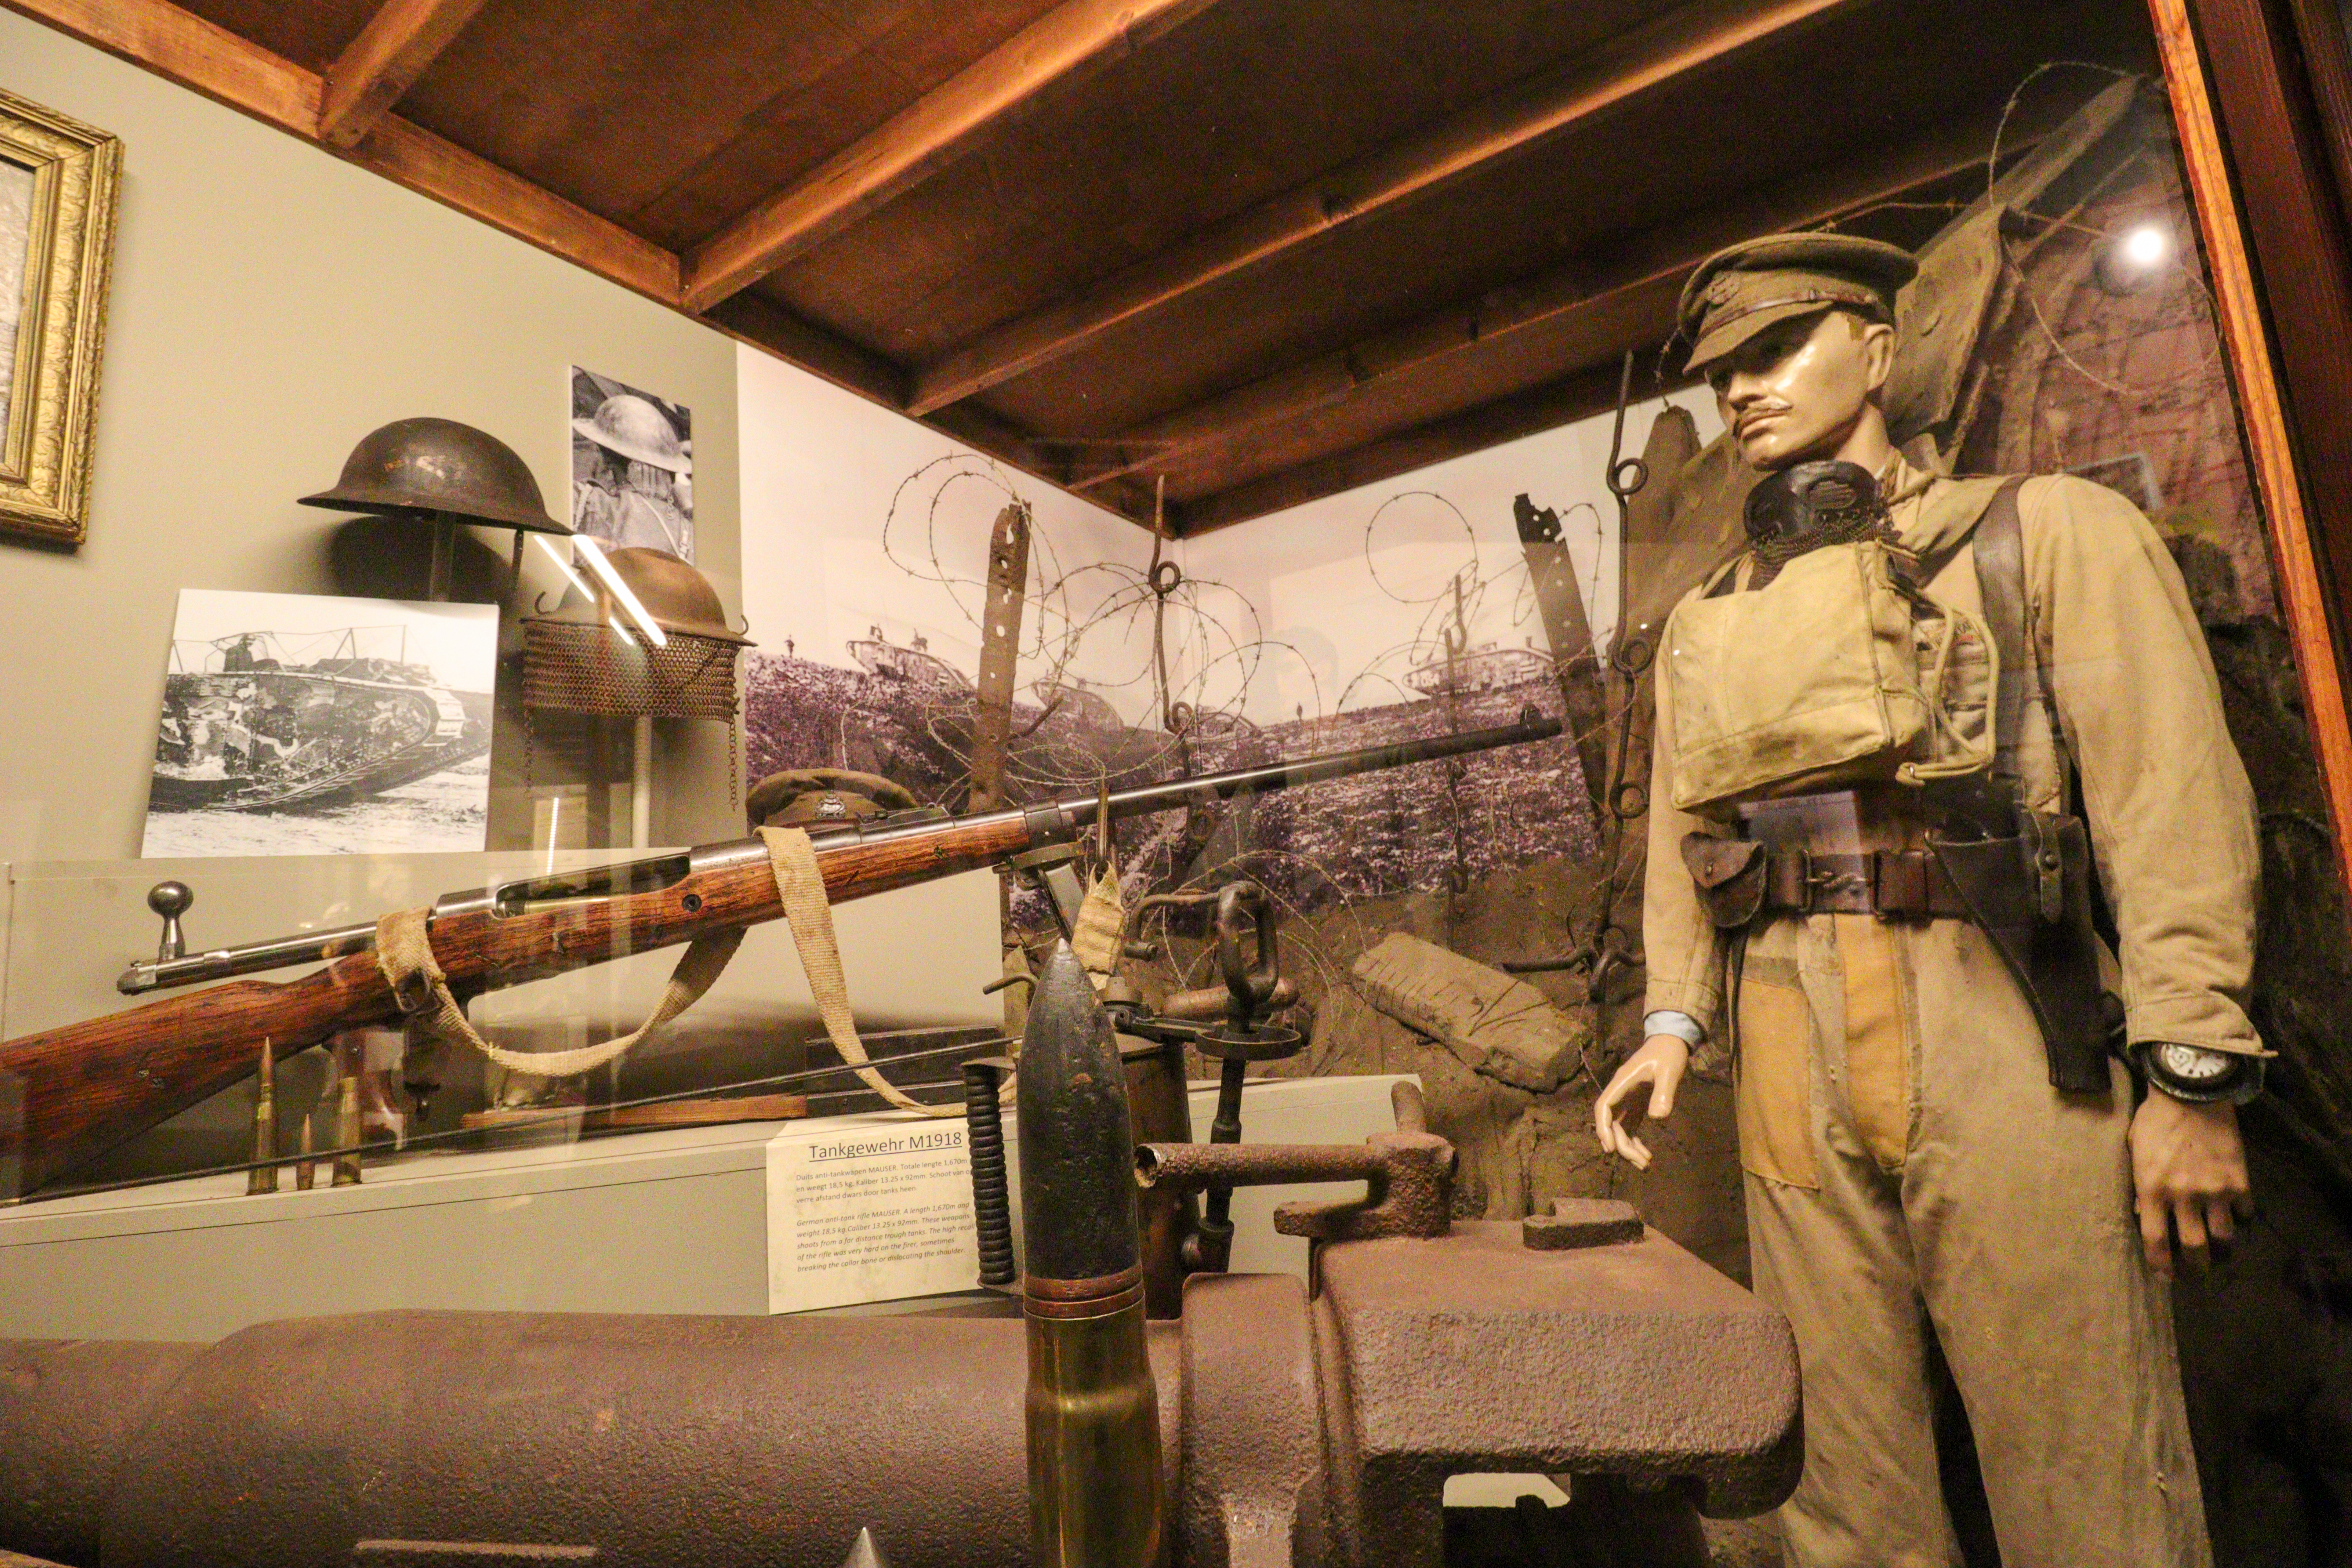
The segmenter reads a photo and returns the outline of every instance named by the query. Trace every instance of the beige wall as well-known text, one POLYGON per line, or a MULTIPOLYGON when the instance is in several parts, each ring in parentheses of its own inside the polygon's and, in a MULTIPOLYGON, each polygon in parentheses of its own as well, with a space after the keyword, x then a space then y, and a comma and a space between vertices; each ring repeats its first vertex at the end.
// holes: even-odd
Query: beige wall
MULTIPOLYGON (((16 16, 0 12, 0 87, 121 136, 125 163, 87 543, 71 555, 1 543, 0 860, 122 858, 138 854, 162 679, 177 588, 338 593, 326 552, 339 515, 294 505, 294 497, 329 486, 355 439, 393 418, 434 414, 482 426, 520 451, 559 513, 569 490, 567 367, 577 363, 689 405, 695 415, 698 562, 733 610, 740 605, 734 344, 712 331, 275 131, 16 16)), ((657 841, 692 842, 734 833, 721 727, 704 723, 667 733, 657 841)), ((528 837, 520 734, 510 723, 499 734, 492 846, 528 837)), ((503 552, 512 535, 483 536, 503 552)))

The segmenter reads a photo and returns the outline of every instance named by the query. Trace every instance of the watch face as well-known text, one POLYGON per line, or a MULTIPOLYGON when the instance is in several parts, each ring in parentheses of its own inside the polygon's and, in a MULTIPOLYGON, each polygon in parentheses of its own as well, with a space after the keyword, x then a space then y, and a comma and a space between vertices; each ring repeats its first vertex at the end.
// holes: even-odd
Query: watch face
POLYGON ((2157 1067, 2162 1073, 2185 1082, 2201 1084, 2215 1082, 2229 1077, 2237 1068, 2238 1060, 2232 1054, 2178 1044, 2167 1043, 2156 1047, 2154 1053, 2157 1067))

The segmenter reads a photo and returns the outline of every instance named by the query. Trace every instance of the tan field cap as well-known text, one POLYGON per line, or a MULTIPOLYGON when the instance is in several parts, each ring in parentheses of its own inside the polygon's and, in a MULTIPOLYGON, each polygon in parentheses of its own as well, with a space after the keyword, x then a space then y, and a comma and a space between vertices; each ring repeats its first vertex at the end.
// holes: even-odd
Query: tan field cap
POLYGON ((1839 306, 1857 310, 1877 321, 1894 321, 1895 294, 1917 273, 1916 259, 1899 247, 1858 237, 1824 233, 1790 233, 1757 237, 1722 250, 1700 265, 1685 288, 1678 309, 1679 332, 1693 344, 1686 368, 1696 374, 1778 322, 1839 306))

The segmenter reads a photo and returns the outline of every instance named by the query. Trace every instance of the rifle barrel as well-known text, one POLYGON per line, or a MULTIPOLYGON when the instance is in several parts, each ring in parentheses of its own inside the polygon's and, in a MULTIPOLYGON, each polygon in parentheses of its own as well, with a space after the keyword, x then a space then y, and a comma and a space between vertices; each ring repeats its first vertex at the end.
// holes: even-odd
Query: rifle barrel
MULTIPOLYGON (((1561 721, 1539 716, 1530 708, 1517 723, 1413 741, 1402 741, 1295 761, 1277 762, 1255 768, 1141 786, 1110 794, 1108 804, 1113 820, 1174 808, 1205 791, 1222 799, 1294 787, 1419 763, 1468 754, 1558 736, 1563 728, 1561 721)), ((1092 826, 1103 802, 1094 796, 1063 802, 1072 819, 1082 826, 1092 826)))
MULTIPOLYGON (((1413 741, 1397 742, 1319 756, 1129 788, 1107 797, 1113 820, 1174 809, 1205 794, 1225 800, 1549 738, 1561 732, 1562 723, 1528 709, 1517 723, 1413 741)), ((376 932, 373 923, 298 934, 168 960, 133 962, 116 984, 125 995, 221 980, 373 950, 376 932)), ((495 902, 502 914, 520 911, 507 906, 518 900, 583 899, 661 886, 699 867, 730 858, 731 844, 630 862, 445 897, 435 908, 438 910, 495 902)), ((981 815, 994 818, 1057 819, 1077 831, 1093 826, 1105 801, 1088 794, 1026 809, 1014 807, 981 815)), ((850 831, 845 837, 870 841, 880 835, 919 837, 979 817, 895 823, 850 831)), ((746 851, 765 855, 758 840, 742 840, 746 851)), ((817 839, 820 855, 829 846, 827 834, 817 839)))

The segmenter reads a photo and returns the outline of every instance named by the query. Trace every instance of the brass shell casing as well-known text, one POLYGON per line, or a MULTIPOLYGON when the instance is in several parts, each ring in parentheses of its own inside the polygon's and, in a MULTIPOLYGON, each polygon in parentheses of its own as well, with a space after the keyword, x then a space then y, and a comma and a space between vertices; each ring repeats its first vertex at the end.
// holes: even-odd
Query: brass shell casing
POLYGON ((258 1054, 254 1108, 253 1161, 256 1167, 248 1172, 247 1195, 276 1194, 279 1189, 279 1172, 274 1164, 267 1163, 276 1158, 276 1106, 274 1088, 274 1054, 271 1043, 264 1038, 258 1054))
POLYGON ((1157 1568, 1163 1559, 1160 1440, 1156 1386, 1148 1360, 1140 1269, 1130 1285, 1095 1300, 1040 1299, 1034 1287, 1042 1284, 1067 1292, 1075 1283, 1034 1281, 1025 1307, 1029 1377, 1025 1405, 1033 1568, 1157 1568))

